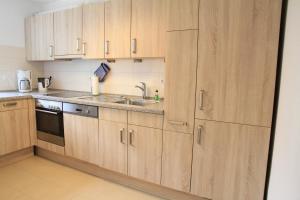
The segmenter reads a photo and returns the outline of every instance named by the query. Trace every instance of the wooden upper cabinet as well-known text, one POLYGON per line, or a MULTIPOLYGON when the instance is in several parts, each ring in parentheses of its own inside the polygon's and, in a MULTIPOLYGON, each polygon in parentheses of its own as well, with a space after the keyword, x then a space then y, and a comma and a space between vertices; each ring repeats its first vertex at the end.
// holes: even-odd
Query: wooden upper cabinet
POLYGON ((27 60, 32 61, 44 61, 53 60, 54 58, 54 45, 53 22, 53 13, 49 13, 47 14, 41 14, 28 17, 25 20, 25 30, 26 48, 26 52, 27 60))
POLYGON ((196 118, 203 119, 237 123, 264 126, 270 127, 272 119, 274 93, 277 61, 281 7, 281 0, 276 0, 272 1, 266 0, 237 0, 229 3, 222 0, 210 0, 208 1, 201 1, 199 16, 200 23, 199 32, 199 42, 197 99, 196 118))
POLYGON ((268 155, 270 132, 270 128, 259 127, 235 124, 210 121, 204 121, 196 120, 194 137, 193 160, 191 188, 192 194, 210 199, 219 200, 239 200, 244 199, 259 200, 263 199, 268 155))
POLYGON ((82 18, 83 11, 82 7, 75 7, 75 8, 54 12, 54 27, 55 49, 55 58, 73 58, 82 57, 82 32, 83 28, 82 23, 83 16, 82 18))
POLYGON ((98 119, 85 117, 74 115, 68 114, 64 114, 64 118, 65 148, 65 154, 72 157, 94 164, 98 164, 98 160, 99 156, 98 151, 98 119))
POLYGON ((166 5, 166 0, 132 0, 132 12, 131 35, 131 57, 136 58, 149 58, 153 57, 160 58, 165 57, 165 45, 166 25, 165 21, 166 5))
POLYGON ((165 112, 164 129, 166 130, 187 133, 193 133, 194 123, 195 98, 196 88, 197 57, 197 44, 198 30, 190 30, 188 31, 182 31, 168 32, 167 37, 166 68, 165 91, 165 99, 164 108, 165 112))
POLYGON ((0 156, 20 150, 31 146, 30 137, 30 127, 29 120, 28 105, 26 100, 22 101, 13 102, 13 101, 1 103, 0 108, 0 136, 0 156))
POLYGON ((198 22, 199 4, 199 0, 166 0, 167 2, 167 29, 168 31, 177 30, 181 30, 198 29, 198 22))
POLYGON ((84 49, 82 51, 85 59, 95 59, 104 58, 104 16, 104 4, 102 1, 101 3, 97 3, 85 4, 83 7, 83 44, 82 48, 84 49))
POLYGON ((129 139, 128 146, 128 175, 139 179, 158 184, 160 184, 161 179, 161 175, 162 145, 162 129, 156 129, 144 127, 129 125, 128 128, 129 139))
POLYGON ((130 44, 131 46, 130 38, 131 30, 130 32, 131 22, 131 0, 110 0, 105 2, 105 58, 130 58, 131 55, 130 50, 130 44))
POLYGON ((186 192, 190 192, 191 170, 192 162, 193 134, 186 134, 174 132, 164 131, 163 136, 163 145, 162 168, 162 176, 161 185, 177 190, 186 192))

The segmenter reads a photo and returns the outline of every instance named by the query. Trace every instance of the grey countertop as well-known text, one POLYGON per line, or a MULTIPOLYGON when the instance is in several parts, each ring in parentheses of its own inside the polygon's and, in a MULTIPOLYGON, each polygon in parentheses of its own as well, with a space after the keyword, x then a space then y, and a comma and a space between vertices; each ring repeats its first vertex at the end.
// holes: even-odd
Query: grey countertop
POLYGON ((95 98, 91 98, 83 99, 86 97, 92 96, 91 94, 86 92, 82 93, 83 96, 77 97, 73 97, 69 98, 61 97, 47 96, 50 94, 68 92, 72 92, 74 91, 56 90, 50 90, 46 93, 40 93, 37 91, 26 93, 22 93, 15 91, 0 91, 0 101, 8 101, 13 100, 26 99, 31 98, 48 100, 65 102, 70 103, 82 104, 87 105, 109 108, 127 110, 139 112, 143 112, 157 114, 164 114, 163 105, 163 101, 159 103, 149 104, 142 106, 129 105, 125 104, 121 104, 109 102, 106 98, 101 98, 108 96, 112 97, 116 96, 123 96, 131 98, 137 98, 133 96, 122 95, 102 94, 95 98))

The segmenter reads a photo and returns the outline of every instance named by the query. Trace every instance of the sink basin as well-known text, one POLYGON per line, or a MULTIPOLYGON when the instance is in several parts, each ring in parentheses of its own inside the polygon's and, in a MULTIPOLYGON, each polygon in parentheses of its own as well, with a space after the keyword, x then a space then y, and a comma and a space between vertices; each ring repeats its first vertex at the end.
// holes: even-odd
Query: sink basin
POLYGON ((145 106, 150 104, 154 104, 157 102, 154 100, 138 99, 122 99, 124 100, 117 101, 114 103, 123 104, 130 105, 141 106, 145 106))

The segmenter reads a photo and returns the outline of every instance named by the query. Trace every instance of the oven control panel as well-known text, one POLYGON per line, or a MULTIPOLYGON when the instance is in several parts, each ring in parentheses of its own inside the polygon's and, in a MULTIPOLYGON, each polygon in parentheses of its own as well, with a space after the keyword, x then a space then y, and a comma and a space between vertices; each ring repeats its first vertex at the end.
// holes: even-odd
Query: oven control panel
POLYGON ((63 110, 63 103, 61 102, 53 101, 38 99, 36 99, 36 108, 40 108, 48 110, 61 111, 63 110))

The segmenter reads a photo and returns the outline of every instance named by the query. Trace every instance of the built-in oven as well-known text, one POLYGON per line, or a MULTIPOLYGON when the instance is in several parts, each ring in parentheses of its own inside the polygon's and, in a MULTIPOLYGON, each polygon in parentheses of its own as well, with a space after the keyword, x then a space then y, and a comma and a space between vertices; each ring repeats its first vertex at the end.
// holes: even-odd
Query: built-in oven
POLYGON ((61 146, 64 146, 65 142, 64 141, 64 134, 63 113, 63 103, 61 102, 44 100, 40 99, 36 99, 36 122, 38 139, 41 140, 61 146))

